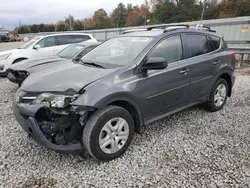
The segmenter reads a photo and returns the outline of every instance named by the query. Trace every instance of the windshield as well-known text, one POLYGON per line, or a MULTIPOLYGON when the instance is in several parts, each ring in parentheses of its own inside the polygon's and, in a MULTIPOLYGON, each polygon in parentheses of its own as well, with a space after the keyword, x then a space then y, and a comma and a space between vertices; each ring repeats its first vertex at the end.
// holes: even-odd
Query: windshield
POLYGON ((27 49, 28 48, 40 39, 42 37, 37 37, 35 38, 34 38, 23 45, 18 49, 27 49))
POLYGON ((71 59, 82 50, 85 46, 81 45, 73 44, 75 45, 71 45, 64 49, 60 52, 59 52, 58 56, 62 57, 63 58, 71 59))
POLYGON ((124 37, 113 38, 103 43, 84 56, 82 59, 82 62, 94 62, 105 67, 116 67, 123 66, 129 64, 131 64, 133 61, 143 50, 152 40, 152 38, 148 37, 130 37, 122 36, 124 37))

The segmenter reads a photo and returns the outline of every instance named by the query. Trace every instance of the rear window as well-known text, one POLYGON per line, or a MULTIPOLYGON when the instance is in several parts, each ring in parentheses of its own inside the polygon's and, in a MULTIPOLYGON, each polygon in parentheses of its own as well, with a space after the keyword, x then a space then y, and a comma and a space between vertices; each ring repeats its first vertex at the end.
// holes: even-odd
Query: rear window
POLYGON ((210 51, 214 51, 220 48, 220 43, 221 41, 219 37, 213 36, 209 36, 211 42, 210 45, 210 51))

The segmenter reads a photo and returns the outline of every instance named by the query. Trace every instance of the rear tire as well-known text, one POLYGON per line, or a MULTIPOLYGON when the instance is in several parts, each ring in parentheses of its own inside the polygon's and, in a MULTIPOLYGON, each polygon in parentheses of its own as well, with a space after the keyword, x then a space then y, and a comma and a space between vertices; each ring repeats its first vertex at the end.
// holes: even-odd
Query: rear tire
POLYGON ((83 143, 86 149, 91 156, 99 160, 104 161, 109 161, 115 159, 119 157, 126 151, 130 144, 132 140, 134 133, 134 122, 132 117, 128 111, 120 107, 116 106, 108 106, 103 109, 97 111, 90 117, 85 126, 83 133, 83 143))
POLYGON ((206 109, 208 109, 210 111, 215 112, 221 110, 225 104, 227 100, 229 89, 228 84, 226 80, 222 78, 219 78, 213 87, 211 92, 209 100, 206 105, 206 109))

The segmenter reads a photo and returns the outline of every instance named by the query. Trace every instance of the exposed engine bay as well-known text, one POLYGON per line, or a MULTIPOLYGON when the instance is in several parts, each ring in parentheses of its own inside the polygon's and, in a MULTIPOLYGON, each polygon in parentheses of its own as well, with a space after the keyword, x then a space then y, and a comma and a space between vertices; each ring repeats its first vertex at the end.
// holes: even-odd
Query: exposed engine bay
POLYGON ((35 114, 35 118, 41 130, 47 139, 54 144, 61 145, 73 144, 81 142, 82 135, 84 126, 87 120, 88 115, 89 111, 87 109, 80 106, 76 107, 71 107, 69 106, 65 108, 59 109, 61 108, 55 108, 44 106, 39 109, 35 114))

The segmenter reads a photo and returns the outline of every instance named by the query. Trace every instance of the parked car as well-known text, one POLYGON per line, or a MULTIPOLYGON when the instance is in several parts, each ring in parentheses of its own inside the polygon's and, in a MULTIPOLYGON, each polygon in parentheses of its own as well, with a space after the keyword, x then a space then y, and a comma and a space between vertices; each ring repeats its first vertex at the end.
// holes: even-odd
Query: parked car
POLYGON ((121 156, 128 148, 135 132, 139 133, 142 126, 149 124, 164 117, 199 104, 205 104, 207 109, 213 112, 221 110, 232 93, 232 89, 235 79, 234 73, 235 67, 235 53, 228 51, 227 45, 221 36, 204 28, 182 27, 166 28, 162 29, 152 27, 145 31, 135 31, 110 39, 103 43, 87 54, 80 60, 81 64, 69 64, 32 74, 25 80, 15 95, 14 108, 14 113, 17 120, 26 132, 30 135, 39 143, 53 150, 63 153, 87 153, 99 160, 108 161, 121 156))
POLYGON ((0 76, 6 76, 8 72, 7 71, 11 65, 17 63, 26 59, 37 57, 53 56, 57 54, 68 45, 73 43, 77 43, 89 40, 90 41, 97 42, 97 41, 93 36, 89 34, 77 33, 64 33, 60 34, 55 34, 46 36, 42 36, 36 37, 23 45, 20 48, 6 51, 2 52, 0 52, 0 76))
POLYGON ((0 42, 10 42, 11 40, 9 36, 9 34, 5 33, 7 34, 1 34, 0 32, 0 42))
POLYGON ((7 77, 11 82, 16 83, 20 86, 25 79, 32 73, 58 66, 60 66, 63 64, 67 63, 78 62, 81 58, 101 43, 99 42, 92 42, 86 41, 84 42, 70 45, 64 49, 55 56, 50 57, 38 58, 34 58, 28 59, 16 64, 14 64, 9 68, 7 77))

